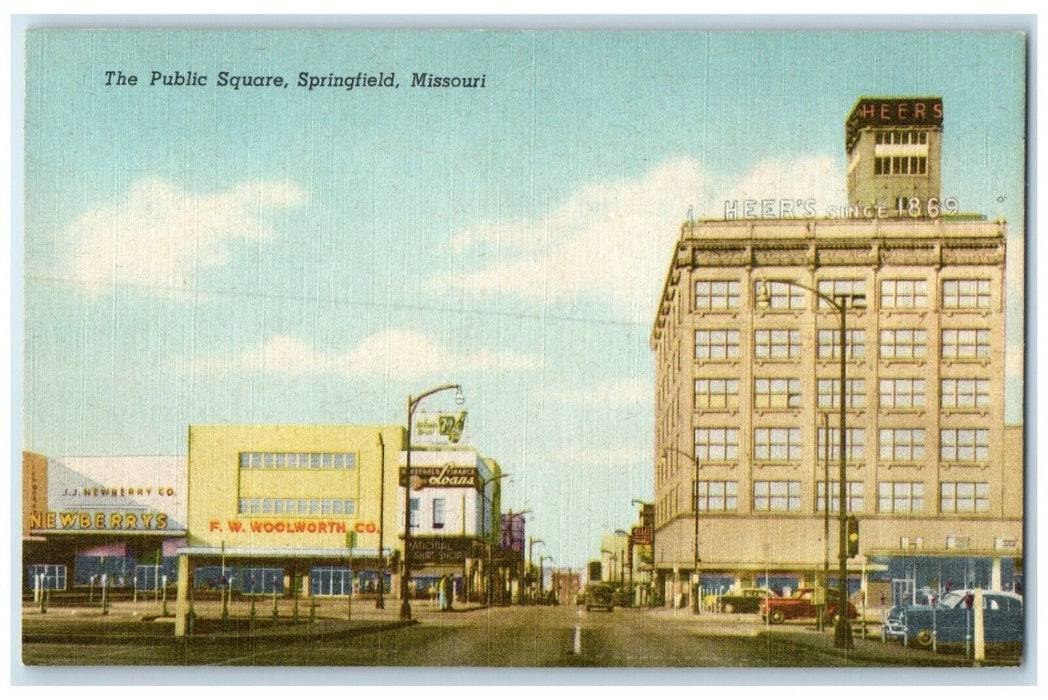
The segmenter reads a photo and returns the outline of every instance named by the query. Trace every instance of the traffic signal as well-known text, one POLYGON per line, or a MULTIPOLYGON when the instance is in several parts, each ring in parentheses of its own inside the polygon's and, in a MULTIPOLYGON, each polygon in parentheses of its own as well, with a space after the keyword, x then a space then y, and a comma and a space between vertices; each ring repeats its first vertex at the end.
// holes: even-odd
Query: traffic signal
POLYGON ((859 552, 859 531, 858 522, 855 517, 849 517, 846 521, 846 531, 847 551, 848 557, 855 557, 859 552))

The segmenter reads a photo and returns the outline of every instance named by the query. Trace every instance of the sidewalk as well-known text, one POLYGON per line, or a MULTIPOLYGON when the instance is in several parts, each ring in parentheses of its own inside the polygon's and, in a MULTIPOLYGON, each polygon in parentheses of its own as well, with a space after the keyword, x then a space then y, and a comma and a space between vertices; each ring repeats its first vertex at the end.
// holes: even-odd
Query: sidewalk
MULTIPOLYGON (((959 653, 937 653, 924 649, 907 648, 897 642, 880 640, 880 624, 867 621, 866 637, 862 638, 858 625, 853 623, 853 648, 849 650, 834 647, 834 630, 829 626, 822 632, 817 631, 812 621, 768 625, 756 614, 735 614, 704 611, 697 615, 686 609, 655 608, 644 612, 672 624, 676 623, 699 634, 714 636, 765 636, 778 643, 809 649, 824 655, 868 663, 926 667, 970 667, 972 662, 959 653)), ((1019 659, 989 658, 985 665, 1015 666, 1019 659)))
MULTIPOLYGON (((345 599, 317 598, 311 621, 311 599, 299 599, 296 622, 294 599, 278 598, 276 602, 278 617, 273 619, 273 598, 255 598, 255 616, 252 624, 250 600, 237 599, 228 605, 228 618, 223 621, 222 604, 216 601, 196 602, 193 607, 195 615, 193 639, 220 641, 232 638, 303 638, 314 639, 343 636, 412 625, 431 618, 483 608, 480 604, 456 604, 450 612, 441 613, 435 601, 412 600, 411 605, 413 621, 399 620, 400 602, 393 598, 387 598, 384 609, 377 609, 374 599, 354 601, 347 620, 347 603, 345 599)), ((115 638, 160 641, 173 640, 175 602, 167 601, 168 616, 162 615, 162 605, 150 599, 137 602, 123 601, 111 603, 108 614, 103 615, 100 607, 50 607, 46 613, 41 613, 38 604, 27 604, 22 606, 22 640, 27 643, 58 643, 69 642, 98 643, 115 638)))

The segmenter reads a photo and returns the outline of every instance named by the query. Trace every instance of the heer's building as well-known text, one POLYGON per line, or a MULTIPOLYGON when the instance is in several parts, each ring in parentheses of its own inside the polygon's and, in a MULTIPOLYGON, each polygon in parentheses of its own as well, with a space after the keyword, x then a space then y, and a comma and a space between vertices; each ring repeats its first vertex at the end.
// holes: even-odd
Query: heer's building
POLYGON ((812 584, 828 558, 836 572, 841 340, 838 312, 812 292, 855 302, 846 311, 846 423, 847 511, 860 521, 860 554, 849 561, 849 572, 879 580, 896 595, 937 580, 997 587, 1017 586, 1021 579, 1023 472, 1021 427, 1005 427, 1005 223, 971 215, 950 215, 951 202, 941 200, 940 164, 943 111, 941 98, 860 98, 846 126, 848 216, 844 218, 741 219, 749 207, 728 207, 729 219, 685 222, 675 248, 649 342, 656 354, 655 441, 655 563, 666 597, 685 591, 697 557, 703 589, 770 581, 777 587, 812 584), (827 473, 831 493, 829 537, 823 534, 827 473))

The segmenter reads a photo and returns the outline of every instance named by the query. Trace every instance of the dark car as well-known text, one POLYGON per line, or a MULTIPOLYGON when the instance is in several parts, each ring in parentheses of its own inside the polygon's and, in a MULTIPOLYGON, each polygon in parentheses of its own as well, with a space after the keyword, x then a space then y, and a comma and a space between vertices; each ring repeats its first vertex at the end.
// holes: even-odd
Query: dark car
POLYGON ((714 609, 727 613, 759 613, 761 600, 778 596, 775 592, 767 588, 744 588, 739 590, 729 591, 715 598, 714 603, 714 609))
MULTIPOLYGON (((764 599, 760 603, 761 618, 776 624, 792 619, 813 619, 817 617, 818 611, 815 601, 815 588, 801 588, 790 597, 776 597, 764 599)), ((826 616, 830 621, 834 620, 837 614, 837 593, 835 589, 827 589, 826 616)), ((859 618, 858 611, 852 603, 847 601, 847 614, 849 619, 859 618)))
MULTIPOLYGON (((946 594, 933 605, 908 606, 903 610, 902 621, 905 630, 902 642, 923 647, 931 647, 933 643, 945 645, 963 644, 974 637, 974 590, 955 590, 946 594)), ((999 591, 986 591, 982 593, 983 609, 984 641, 988 644, 1021 644, 1023 637, 1023 598, 1017 594, 999 591)))
POLYGON ((598 584, 592 585, 587 588, 585 600, 586 610, 602 609, 608 611, 613 611, 614 607, 614 592, 612 588, 605 585, 598 584))

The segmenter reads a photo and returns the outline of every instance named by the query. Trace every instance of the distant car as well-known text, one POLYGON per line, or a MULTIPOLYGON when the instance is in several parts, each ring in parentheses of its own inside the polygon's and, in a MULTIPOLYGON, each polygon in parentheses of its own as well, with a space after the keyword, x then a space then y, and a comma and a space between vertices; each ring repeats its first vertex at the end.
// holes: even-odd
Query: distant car
POLYGON ((722 595, 718 596, 714 599, 714 609, 727 613, 759 613, 761 600, 778 596, 775 592, 767 588, 744 588, 739 590, 729 591, 722 595))
POLYGON ((614 608, 614 592, 612 588, 601 584, 589 586, 586 591, 585 603, 587 612, 598 608, 611 612, 614 608))
MULTIPOLYGON (((934 643, 943 645, 962 644, 974 636, 974 610, 969 606, 974 604, 974 591, 961 589, 949 592, 933 605, 906 606, 901 614, 904 627, 903 643, 930 648, 934 643)), ((1014 593, 998 591, 983 591, 983 611, 984 641, 988 644, 1021 644, 1023 639, 1024 606, 1022 597, 1014 593)))
MULTIPOLYGON (((800 588, 791 597, 777 597, 767 598, 760 601, 760 611, 762 619, 775 623, 779 623, 793 619, 816 619, 818 609, 815 603, 815 588, 800 588)), ((837 611, 837 593, 835 589, 827 589, 826 618, 832 621, 836 619, 837 611)), ((859 618, 858 611, 852 603, 847 601, 847 614, 849 619, 859 618)))

